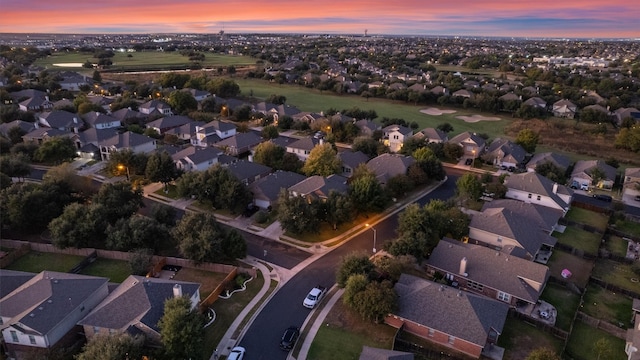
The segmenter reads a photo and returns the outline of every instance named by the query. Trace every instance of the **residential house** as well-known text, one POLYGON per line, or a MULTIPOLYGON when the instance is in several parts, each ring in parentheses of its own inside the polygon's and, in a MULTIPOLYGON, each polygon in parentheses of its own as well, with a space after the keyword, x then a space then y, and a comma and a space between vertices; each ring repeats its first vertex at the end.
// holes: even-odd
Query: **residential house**
POLYGON ((584 107, 583 110, 588 110, 608 116, 610 114, 609 110, 601 105, 597 104, 592 104, 594 105, 589 105, 584 107))
POLYGON ((24 284, 35 276, 36 274, 34 273, 4 269, 0 269, 0 300, 24 284))
POLYGON ((320 113, 310 112, 300 112, 298 113, 293 115, 292 118, 295 122, 301 122, 303 123, 312 124, 321 119, 324 119, 325 117, 324 115, 320 113))
POLYGON ((506 178, 504 184, 507 188, 506 197, 512 199, 534 204, 540 205, 555 209, 560 210, 565 214, 569 210, 573 195, 573 190, 570 189, 534 172, 525 172, 527 173, 514 174, 506 178))
POLYGON ((501 166, 506 168, 513 167, 518 167, 523 164, 526 156, 526 151, 519 145, 514 143, 507 139, 495 138, 487 148, 481 158, 486 162, 491 163, 495 166, 499 167, 501 166))
POLYGON ((634 298, 632 302, 632 308, 633 314, 632 321, 634 324, 634 326, 628 329, 626 335, 625 352, 627 355, 627 360, 640 360, 640 352, 638 351, 640 348, 640 299, 634 298))
POLYGON ((615 122, 617 126, 621 126, 624 119, 630 118, 633 119, 636 123, 640 123, 640 110, 639 110, 635 108, 620 108, 614 111, 614 122, 615 122))
POLYGON ((141 123, 147 116, 137 111, 135 111, 130 108, 123 108, 118 110, 111 113, 110 115, 114 118, 119 119, 122 124, 129 123, 141 123))
POLYGON ((463 291, 407 274, 402 274, 394 287, 398 297, 398 310, 385 318, 385 323, 419 337, 435 344, 449 348, 475 358, 480 358, 484 348, 494 346, 502 332, 509 308, 508 304, 482 296, 463 291))
POLYGON ((66 72, 61 74, 62 80, 57 81, 62 90, 75 91, 80 91, 80 88, 84 86, 88 86, 92 85, 93 81, 92 79, 87 79, 87 77, 80 74, 76 72, 66 72))
POLYGON ((158 134, 163 135, 168 131, 190 123, 194 121, 190 118, 182 115, 169 115, 157 119, 147 123, 146 126, 148 128, 154 129, 158 134))
POLYGON ((452 97, 457 97, 473 99, 474 98, 474 94, 470 91, 465 89, 461 89, 452 93, 452 97))
MULTIPOLYGON (((0 313, 2 334, 9 358, 18 359, 32 358, 35 352, 45 357, 50 350, 71 345, 79 340, 76 324, 84 317, 108 295, 108 278, 98 277, 49 271, 42 271, 0 299, 0 313)), ((0 282, 5 282, 3 277, 0 282)))
POLYGON ((192 121, 190 122, 172 129, 166 131, 164 135, 171 135, 175 136, 180 140, 187 142, 191 142, 191 139, 195 139, 197 130, 198 127, 202 127, 206 125, 206 123, 201 121, 192 121))
POLYGON ((144 103, 139 106, 139 112, 143 114, 149 118, 164 116, 168 116, 172 115, 172 110, 169 104, 161 100, 151 100, 144 103))
POLYGON ((0 124, 0 134, 5 137, 9 138, 10 132, 16 131, 11 129, 17 128, 21 133, 25 134, 37 128, 37 124, 32 122, 28 122, 21 120, 15 120, 10 122, 0 124))
POLYGON ((190 139, 193 146, 210 146, 219 141, 230 137, 236 134, 236 128, 235 124, 228 122, 214 120, 202 126, 197 126, 196 129, 195 138, 190 139))
POLYGON ((383 133, 383 142, 385 146, 389 147, 389 151, 393 153, 397 153, 401 150, 403 146, 405 141, 409 139, 413 134, 413 130, 407 127, 395 124, 386 127, 382 129, 383 133))
POLYGON ((81 158, 93 160, 100 160, 100 149, 99 144, 104 141, 117 135, 118 131, 114 128, 100 129, 90 128, 78 134, 77 135, 76 146, 77 146, 79 155, 81 158))
POLYGON ((507 254, 479 245, 470 244, 447 238, 443 238, 432 252, 427 263, 427 270, 431 275, 439 274, 453 287, 483 295, 506 303, 513 307, 522 307, 528 304, 535 305, 543 291, 550 275, 548 267, 544 265, 507 254))
POLYGON ((226 165, 225 165, 234 176, 239 180, 246 185, 248 185, 270 174, 273 171, 270 167, 257 163, 245 160, 239 160, 226 165))
POLYGON ((185 88, 181 90, 192 95, 197 102, 199 103, 212 95, 211 93, 205 90, 201 90, 190 88, 185 88))
POLYGON ((397 154, 384 153, 368 161, 367 166, 374 174, 381 185, 385 185, 389 179, 399 175, 406 175, 409 168, 412 165, 416 162, 414 157, 397 154))
POLYGON ((270 209, 276 206, 281 190, 286 189, 306 179, 305 176, 297 173, 286 171, 278 170, 250 184, 248 188, 253 193, 253 203, 257 206, 263 209, 270 209))
POLYGON ((570 159, 566 156, 555 153, 549 152, 541 153, 534 154, 532 158, 528 161, 526 165, 527 171, 531 172, 535 171, 536 167, 541 164, 549 162, 561 170, 565 172, 570 167, 572 163, 570 159))
POLYGON ((85 98, 93 104, 102 108, 105 112, 109 112, 110 111, 110 107, 114 100, 113 98, 104 96, 94 96, 90 95, 85 98))
POLYGON ((38 144, 39 145, 53 138, 58 137, 73 137, 75 134, 65 131, 57 129, 44 127, 40 127, 34 129, 26 134, 22 136, 23 142, 26 143, 38 144))
POLYGON ((526 105, 535 108, 546 109, 547 105, 546 101, 539 97, 532 97, 523 102, 523 105, 526 105))
POLYGON ((160 330, 158 323, 164 314, 165 301, 175 297, 185 297, 190 300, 192 311, 200 303, 200 284, 196 283, 149 277, 130 275, 88 314, 77 323, 83 327, 85 336, 90 339, 99 334, 128 333, 132 335, 144 334, 147 343, 151 345, 160 345, 160 330))
POLYGON ((124 150, 130 150, 134 153, 149 153, 155 150, 157 141, 150 137, 129 131, 116 135, 99 143, 100 152, 102 160, 108 160, 111 153, 124 150))
POLYGON ((341 162, 341 175, 347 178, 353 176, 355 170, 360 164, 365 164, 369 161, 369 157, 365 154, 360 151, 354 152, 350 150, 343 151, 339 151, 337 155, 341 162))
POLYGON ((475 159, 481 156, 485 149, 486 140, 476 134, 476 133, 464 132, 455 136, 449 140, 450 143, 457 144, 463 148, 464 152, 463 156, 468 157, 475 159))
POLYGON ((35 112, 46 111, 51 111, 53 108, 53 102, 49 101, 49 96, 35 96, 22 101, 18 104, 20 110, 25 111, 31 111, 35 112))
POLYGON ((581 187, 584 185, 588 187, 594 186, 601 189, 607 190, 611 190, 615 181, 617 172, 616 168, 612 167, 601 160, 580 160, 575 163, 573 170, 571 174, 572 184, 580 186, 577 187, 581 187))
POLYGON ((296 184, 289 187, 288 190, 291 196, 300 196, 310 200, 313 199, 317 199, 324 200, 328 198, 330 192, 334 191, 345 195, 348 191, 347 178, 336 174, 326 177, 315 175, 307 178, 296 184))
POLYGON ((626 168, 624 173, 623 188, 623 193, 626 195, 634 196, 640 195, 640 168, 636 167, 634 168, 626 168))
POLYGON ((427 88, 426 84, 423 84, 417 83, 412 85, 407 88, 408 90, 416 92, 422 94, 420 93, 425 93, 429 91, 430 89, 427 88))
POLYGON ((83 121, 78 114, 76 114, 63 110, 54 110, 50 112, 44 112, 38 115, 37 120, 40 125, 47 127, 56 129, 67 132, 78 133, 80 129, 85 126, 83 121))
POLYGON ((257 133, 253 131, 250 131, 245 133, 237 133, 233 136, 222 140, 218 142, 213 145, 229 155, 236 156, 250 152, 252 150, 262 142, 264 141, 262 137, 257 133))
POLYGON ((306 161, 311 151, 315 146, 323 144, 323 140, 321 139, 306 137, 307 138, 302 138, 287 145, 286 148, 286 152, 292 153, 296 155, 301 161, 306 161))
POLYGON ((118 119, 108 115, 103 114, 99 112, 89 112, 85 114, 84 113, 83 118, 85 122, 88 126, 93 128, 100 129, 117 128, 121 126, 121 121, 118 119))
POLYGON ((449 90, 443 86, 437 85, 430 90, 431 93, 437 96, 445 95, 446 96, 450 94, 449 90))
POLYGON ((483 245, 529 260, 537 260, 537 255, 546 256, 557 243, 557 239, 550 236, 557 227, 558 221, 563 215, 562 211, 543 206, 510 199, 499 199, 484 204, 481 212, 472 216, 469 228, 469 242, 483 245))
POLYGON ((203 171, 218 163, 218 157, 223 153, 219 149, 211 147, 202 148, 201 147, 190 146, 186 148, 172 155, 172 156, 177 168, 183 171, 203 171))
POLYGON ((370 120, 366 119, 362 119, 355 122, 356 127, 358 127, 360 135, 369 137, 373 137, 375 131, 377 130, 381 130, 382 128, 381 126, 374 122, 370 120))
POLYGON ((449 141, 447 133, 435 128, 426 128, 419 131, 413 135, 414 138, 423 140, 427 143, 443 143, 449 141))
POLYGON ((577 110, 577 106, 570 101, 566 99, 562 99, 555 102, 552 107, 552 111, 554 116, 562 118, 566 118, 573 119, 575 116, 577 110))

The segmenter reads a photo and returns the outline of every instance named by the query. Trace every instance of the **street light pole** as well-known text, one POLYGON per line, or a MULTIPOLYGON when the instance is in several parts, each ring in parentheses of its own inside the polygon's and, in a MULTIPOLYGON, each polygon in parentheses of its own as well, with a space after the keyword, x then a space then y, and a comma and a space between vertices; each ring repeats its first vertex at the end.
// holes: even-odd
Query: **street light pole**
POLYGON ((129 167, 125 165, 118 165, 118 168, 121 170, 126 170, 126 177, 127 181, 130 181, 130 178, 129 167))
POLYGON ((376 229, 368 224, 366 224, 366 227, 371 227, 371 228, 373 232, 373 252, 375 255, 376 251, 376 243, 377 233, 376 229))

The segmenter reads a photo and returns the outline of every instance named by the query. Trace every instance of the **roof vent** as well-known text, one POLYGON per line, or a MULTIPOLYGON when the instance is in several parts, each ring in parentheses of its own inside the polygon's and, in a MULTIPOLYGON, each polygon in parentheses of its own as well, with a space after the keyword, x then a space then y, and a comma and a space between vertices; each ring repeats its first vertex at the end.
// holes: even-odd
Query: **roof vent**
POLYGON ((38 307, 38 309, 41 311, 45 309, 42 307, 38 307))
POLYGON ((53 300, 49 299, 48 298, 47 303, 51 304, 53 302, 51 301, 53 300))
POLYGON ((34 316, 35 318, 35 314, 33 313, 32 312, 29 316, 33 318, 34 316))
POLYGON ((458 297, 462 297, 462 291, 459 290, 457 294, 458 297))

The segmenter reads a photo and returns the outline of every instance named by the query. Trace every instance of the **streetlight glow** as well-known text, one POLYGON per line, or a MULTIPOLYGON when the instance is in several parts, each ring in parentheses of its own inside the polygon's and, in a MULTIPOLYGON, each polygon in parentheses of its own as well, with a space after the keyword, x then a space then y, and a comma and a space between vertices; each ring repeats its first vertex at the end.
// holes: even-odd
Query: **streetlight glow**
POLYGON ((375 255, 376 251, 376 242, 377 232, 375 228, 367 223, 368 224, 365 224, 366 227, 370 227, 373 231, 373 252, 375 255))

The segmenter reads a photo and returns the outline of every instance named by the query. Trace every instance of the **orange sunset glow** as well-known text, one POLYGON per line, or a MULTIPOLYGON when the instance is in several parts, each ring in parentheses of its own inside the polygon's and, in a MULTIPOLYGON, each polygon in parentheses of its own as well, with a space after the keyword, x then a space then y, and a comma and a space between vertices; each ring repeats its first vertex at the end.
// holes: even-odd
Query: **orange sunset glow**
POLYGON ((640 37, 640 7, 632 0, 612 0, 607 2, 588 0, 518 2, 464 0, 437 2, 427 2, 414 0, 382 1, 335 1, 313 2, 282 0, 264 2, 247 0, 233 1, 135 1, 81 2, 66 0, 4 0, 0 17, 0 32, 7 33, 213 33, 222 30, 233 33, 361 33, 367 28, 369 34, 427 35, 565 37, 628 38, 640 37))

